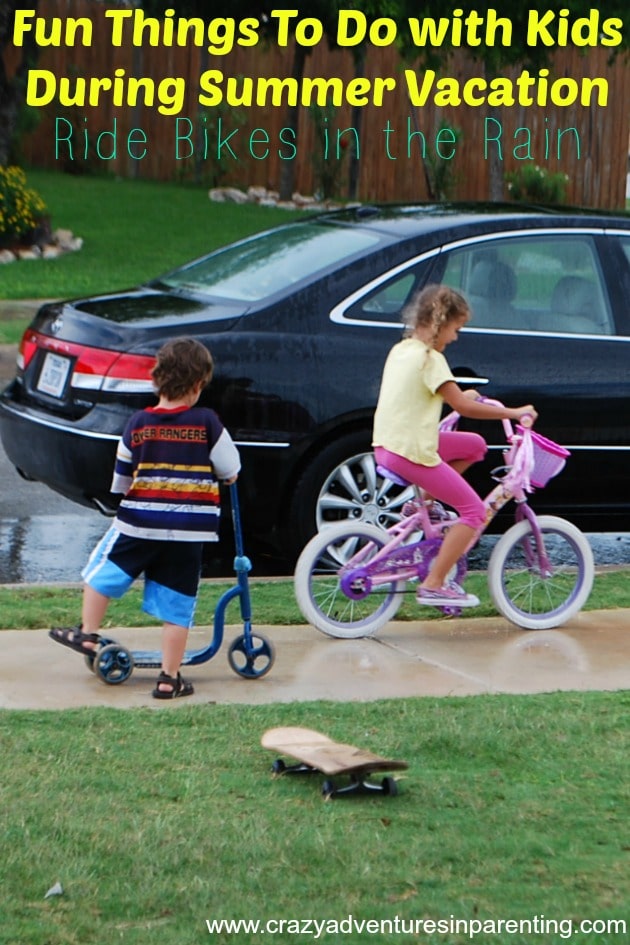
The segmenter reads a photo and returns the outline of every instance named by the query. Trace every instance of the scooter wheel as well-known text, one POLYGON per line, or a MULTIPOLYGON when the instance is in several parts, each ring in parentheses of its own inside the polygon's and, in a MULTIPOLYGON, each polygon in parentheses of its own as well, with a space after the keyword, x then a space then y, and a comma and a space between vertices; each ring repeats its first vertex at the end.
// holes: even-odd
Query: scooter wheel
POLYGON ((117 685, 126 681, 130 676, 133 670, 134 662, 133 655, 129 650, 117 643, 112 643, 100 648, 93 659, 93 671, 102 681, 110 685, 117 685))
POLYGON ((250 634, 248 638, 245 634, 241 634, 231 644, 228 651, 228 662, 235 673, 245 678, 252 679, 260 678, 268 673, 275 661, 275 652, 271 642, 261 635, 250 634))
MULTIPOLYGON (((90 672, 95 673, 95 659, 97 652, 96 648, 93 652, 84 654, 84 660, 86 665, 90 672)), ((107 645, 116 642, 106 637, 101 637, 100 648, 102 648, 107 645)))

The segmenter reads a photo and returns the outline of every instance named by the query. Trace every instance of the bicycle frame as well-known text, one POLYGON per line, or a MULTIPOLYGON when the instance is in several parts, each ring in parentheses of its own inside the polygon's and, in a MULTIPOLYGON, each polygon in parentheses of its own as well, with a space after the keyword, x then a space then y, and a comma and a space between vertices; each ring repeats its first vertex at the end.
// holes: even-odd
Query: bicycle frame
MULTIPOLYGON (((497 484, 484 499, 485 522, 472 536, 469 546, 450 569, 447 579, 461 585, 466 575, 467 553, 499 511, 512 499, 516 505, 516 520, 497 541, 487 564, 487 580, 490 597, 500 615, 518 627, 530 630, 550 629, 561 625, 579 613, 592 589, 594 570, 592 551, 586 537, 571 523, 552 515, 536 515, 528 503, 528 493, 559 473, 569 452, 522 425, 514 431, 509 421, 503 421, 506 438, 505 465, 492 471, 497 484)), ((405 581, 424 583, 439 552, 446 530, 457 526, 458 517, 437 517, 417 487, 411 508, 403 508, 403 518, 385 531, 370 523, 341 522, 321 529, 304 548, 297 562, 294 579, 296 598, 306 620, 328 636, 346 639, 370 636, 395 617, 402 600, 405 581)), ((406 488, 410 483, 380 466, 378 470, 385 481, 406 488)), ((445 616, 459 616, 462 607, 435 605, 445 616)), ((453 427, 457 415, 450 415, 441 429, 453 427)))
MULTIPOLYGON (((388 541, 375 555, 369 542, 347 561, 339 571, 341 587, 348 597, 364 596, 366 588, 356 586, 369 577, 370 589, 396 581, 405 581, 424 577, 423 564, 427 557, 433 557, 442 541, 445 531, 457 523, 458 518, 448 522, 432 523, 418 487, 413 486, 419 506, 416 511, 387 529, 388 541), (423 532, 423 538, 410 544, 404 544, 413 533, 423 532), (362 568, 362 563, 369 554, 371 560, 362 568)), ((527 502, 527 493, 530 489, 529 478, 533 463, 528 429, 524 428, 520 434, 515 433, 509 420, 502 420, 507 443, 505 475, 483 500, 486 511, 485 524, 476 532, 465 554, 473 547, 498 513, 509 501, 514 500, 516 504, 515 521, 519 522, 527 519, 531 526, 536 545, 539 568, 543 576, 550 576, 552 572, 545 548, 544 539, 535 514, 527 502)), ((454 429, 459 417, 457 413, 451 413, 440 424, 442 430, 454 429)), ((383 468, 380 473, 398 484, 408 486, 408 482, 383 468)), ((484 400, 496 405, 496 401, 484 400)))

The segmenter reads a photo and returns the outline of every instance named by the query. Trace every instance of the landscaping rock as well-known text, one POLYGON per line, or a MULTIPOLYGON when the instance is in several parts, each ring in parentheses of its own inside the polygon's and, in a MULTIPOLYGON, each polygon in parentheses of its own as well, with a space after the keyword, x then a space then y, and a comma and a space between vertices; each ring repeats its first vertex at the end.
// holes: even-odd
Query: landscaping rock
MULTIPOLYGON (((210 189, 208 195, 210 200, 215 202, 253 203, 263 206, 291 210, 299 209, 324 211, 341 208, 344 204, 331 200, 320 201, 314 196, 306 196, 297 192, 292 195, 292 199, 288 201, 280 201, 278 193, 261 186, 251 186, 248 189, 246 193, 235 187, 220 187, 210 189)), ((350 206, 360 206, 358 202, 353 202, 350 206)))
POLYGON ((79 251, 83 246, 83 238, 74 236, 71 230, 63 229, 57 229, 53 234, 49 235, 46 242, 37 241, 29 245, 18 245, 0 249, 0 264, 7 264, 17 260, 22 261, 40 259, 53 259, 64 253, 79 251))

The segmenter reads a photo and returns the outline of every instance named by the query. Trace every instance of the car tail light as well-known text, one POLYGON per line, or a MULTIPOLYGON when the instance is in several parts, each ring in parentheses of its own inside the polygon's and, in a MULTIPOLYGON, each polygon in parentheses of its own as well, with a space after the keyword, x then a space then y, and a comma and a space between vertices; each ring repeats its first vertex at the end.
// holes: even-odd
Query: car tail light
POLYGON ((22 337, 19 347, 17 357, 17 365, 20 370, 25 370, 36 352, 38 348, 38 339, 40 336, 34 331, 27 329, 22 337))
POLYGON ((56 338, 28 329, 23 336, 18 353, 18 366, 25 370, 38 349, 54 352, 75 359, 71 381, 72 389, 128 393, 152 393, 154 389, 151 372, 155 364, 155 358, 147 355, 138 355, 98 348, 90 347, 56 338))
POLYGON ((130 393, 153 393, 155 389, 151 375, 155 362, 155 358, 151 356, 127 354, 122 354, 112 365, 104 379, 103 390, 130 393))
POLYGON ((155 364, 155 358, 150 356, 129 354, 91 348, 82 348, 75 365, 71 383, 73 388, 96 390, 121 393, 152 393, 154 389, 151 372, 155 364))

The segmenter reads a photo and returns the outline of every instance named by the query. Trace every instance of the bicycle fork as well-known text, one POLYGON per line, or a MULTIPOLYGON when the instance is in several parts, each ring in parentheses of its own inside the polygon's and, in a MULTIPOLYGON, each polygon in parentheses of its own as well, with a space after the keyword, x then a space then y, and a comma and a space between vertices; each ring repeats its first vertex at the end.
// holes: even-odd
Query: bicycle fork
MULTIPOLYGON (((510 482, 503 479, 488 495, 484 501, 486 508, 486 520, 483 528, 477 534, 475 541, 501 509, 513 498, 516 504, 515 521, 519 523, 526 520, 530 525, 536 546, 536 555, 541 577, 548 578, 552 576, 553 572, 545 546, 543 533, 540 528, 536 514, 529 505, 525 494, 521 488, 512 490, 510 482)), ((526 558, 530 567, 535 563, 528 548, 524 546, 526 558)))

